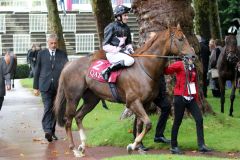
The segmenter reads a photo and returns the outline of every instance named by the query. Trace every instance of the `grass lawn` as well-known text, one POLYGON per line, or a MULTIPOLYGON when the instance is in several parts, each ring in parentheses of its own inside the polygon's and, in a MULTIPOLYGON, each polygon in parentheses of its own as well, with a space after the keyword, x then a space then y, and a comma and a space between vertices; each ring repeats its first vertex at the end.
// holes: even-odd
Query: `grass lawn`
MULTIPOLYGON (((85 128, 87 132, 87 144, 90 146, 102 146, 106 145, 111 146, 118 146, 125 147, 131 142, 133 142, 132 127, 133 119, 129 118, 124 120, 118 120, 125 106, 121 104, 112 103, 108 102, 107 104, 109 108, 109 111, 101 107, 101 103, 90 113, 86 116, 83 122, 85 128)), ((212 97, 213 96, 209 90, 207 101, 211 104, 213 109, 216 113, 216 116, 210 115, 204 115, 204 127, 205 141, 207 145, 217 151, 228 152, 236 151, 240 151, 239 137, 240 135, 240 96, 237 90, 236 95, 234 113, 234 117, 228 117, 230 99, 229 101, 230 90, 228 88, 226 91, 225 110, 224 114, 220 113, 220 99, 212 97)), ((184 150, 193 150, 197 149, 196 130, 194 120, 191 118, 185 118, 183 121, 179 131, 178 142, 179 140, 179 146, 184 150)), ((158 115, 154 115, 150 117, 153 125, 153 127, 149 134, 144 138, 144 142, 145 146, 157 149, 169 149, 168 145, 161 144, 157 144, 153 142, 156 124, 158 119, 158 115)), ((168 121, 167 126, 165 132, 165 137, 170 138, 171 127, 173 122, 171 116, 168 121)), ((20 81, 24 87, 32 88, 32 79, 25 79, 20 81)), ((131 156, 131 159, 136 159, 141 160, 141 158, 137 156, 131 156)), ((159 159, 159 157, 152 156, 150 159, 159 159)), ((73 129, 77 128, 75 122, 73 125, 73 129)), ((166 155, 168 159, 172 159, 170 155, 166 155)), ((113 160, 121 160, 117 158, 113 160)), ((143 159, 148 159, 147 157, 143 159)))

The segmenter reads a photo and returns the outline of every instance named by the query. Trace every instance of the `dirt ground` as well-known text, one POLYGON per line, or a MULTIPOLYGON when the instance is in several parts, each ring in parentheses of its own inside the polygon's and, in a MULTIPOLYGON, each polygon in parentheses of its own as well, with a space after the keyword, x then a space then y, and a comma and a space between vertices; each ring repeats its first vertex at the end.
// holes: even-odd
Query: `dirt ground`
MULTIPOLYGON (((15 81, 15 89, 7 92, 2 109, 0 112, 0 160, 17 160, 21 159, 32 160, 72 160, 79 159, 74 157, 72 152, 68 148, 68 143, 65 137, 65 131, 61 128, 57 128, 56 133, 60 140, 49 143, 44 139, 44 134, 41 127, 41 121, 42 113, 43 109, 41 105, 41 101, 40 97, 33 96, 31 92, 25 89, 20 86, 19 81, 15 81)), ((87 147, 86 152, 86 157, 79 158, 82 160, 99 160, 108 157, 112 157, 122 155, 127 155, 126 148, 115 147, 105 146, 100 147, 87 147)), ((213 151, 213 152, 205 154, 200 153, 196 151, 185 151, 185 155, 194 156, 221 157, 240 159, 240 153, 226 153, 213 151)), ((166 154, 170 153, 169 150, 156 150, 152 149, 146 153, 149 154, 166 154)), ((76 131, 74 134, 75 139, 79 139, 78 133, 76 131)), ((139 154, 136 150, 133 154, 139 154)))

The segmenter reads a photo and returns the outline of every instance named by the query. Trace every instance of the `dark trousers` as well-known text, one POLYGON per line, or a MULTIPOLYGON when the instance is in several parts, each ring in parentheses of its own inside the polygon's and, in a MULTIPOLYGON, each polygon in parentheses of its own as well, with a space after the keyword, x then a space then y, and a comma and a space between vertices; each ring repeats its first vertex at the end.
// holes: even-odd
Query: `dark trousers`
POLYGON ((0 97, 0 110, 1 110, 4 99, 4 97, 0 97))
POLYGON ((156 125, 155 137, 164 137, 164 132, 168 118, 171 110, 171 106, 167 95, 161 97, 159 97, 154 100, 154 103, 161 109, 161 113, 158 120, 157 127, 156 125))
POLYGON ((42 121, 42 126, 45 133, 47 132, 50 133, 54 134, 55 132, 56 121, 55 118, 53 108, 53 104, 56 94, 56 90, 52 84, 49 90, 45 92, 41 92, 42 99, 44 106, 44 111, 42 121))
POLYGON ((187 108, 193 117, 195 121, 196 125, 197 134, 198 146, 200 146, 204 144, 204 140, 203 125, 203 120, 201 112, 195 100, 194 99, 190 101, 185 100, 182 96, 174 96, 174 122, 172 127, 171 142, 171 146, 173 147, 177 147, 178 145, 177 138, 180 125, 181 125, 185 110, 185 108, 187 108))

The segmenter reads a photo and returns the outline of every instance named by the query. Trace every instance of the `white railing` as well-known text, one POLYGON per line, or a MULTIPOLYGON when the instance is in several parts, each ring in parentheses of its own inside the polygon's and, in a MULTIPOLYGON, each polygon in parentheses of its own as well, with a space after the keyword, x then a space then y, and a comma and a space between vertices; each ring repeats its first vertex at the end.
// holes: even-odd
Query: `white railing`
POLYGON ((2 56, 2 43, 1 34, 0 37, 0 56, 2 56))
POLYGON ((0 14, 0 32, 1 32, 5 33, 6 31, 6 25, 5 18, 5 14, 0 14))
POLYGON ((94 34, 76 34, 75 36, 76 52, 76 53, 83 52, 87 53, 89 52, 93 52, 94 50, 94 34))
POLYGON ((30 41, 30 35, 28 34, 14 34, 13 37, 13 45, 14 53, 17 54, 26 54, 28 50, 29 49, 31 44, 30 41))
POLYGON ((30 14, 29 17, 29 29, 30 33, 33 32, 45 32, 46 34, 47 30, 47 14, 30 14))
POLYGON ((61 23, 63 28, 63 31, 66 32, 74 32, 75 34, 76 30, 76 14, 68 14, 66 15, 60 14, 61 23))

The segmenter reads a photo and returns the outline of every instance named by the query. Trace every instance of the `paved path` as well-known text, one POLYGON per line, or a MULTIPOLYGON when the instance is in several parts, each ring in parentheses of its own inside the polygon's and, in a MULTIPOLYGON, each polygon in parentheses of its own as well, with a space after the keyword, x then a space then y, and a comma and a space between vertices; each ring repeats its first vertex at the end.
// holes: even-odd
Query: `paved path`
MULTIPOLYGON (((8 91, 4 101, 2 109, 0 112, 0 160, 25 159, 47 160, 49 159, 53 160, 58 159, 78 159, 74 158, 72 152, 68 148, 68 144, 65 138, 65 131, 61 128, 57 128, 56 133, 60 140, 49 143, 44 139, 44 134, 41 127, 41 119, 43 110, 41 102, 41 98, 35 96, 28 90, 22 87, 21 86, 18 80, 15 81, 15 87, 12 91, 8 91)), ((89 148, 86 153, 86 157, 80 159, 86 159, 91 160, 100 159, 104 157, 108 157, 104 150, 108 150, 108 147, 97 147, 98 149, 93 148, 89 148)), ((121 148, 114 148, 117 150, 116 155, 121 155, 126 153, 125 149, 121 148)), ((76 132, 75 134, 75 138, 79 138, 76 132)))

